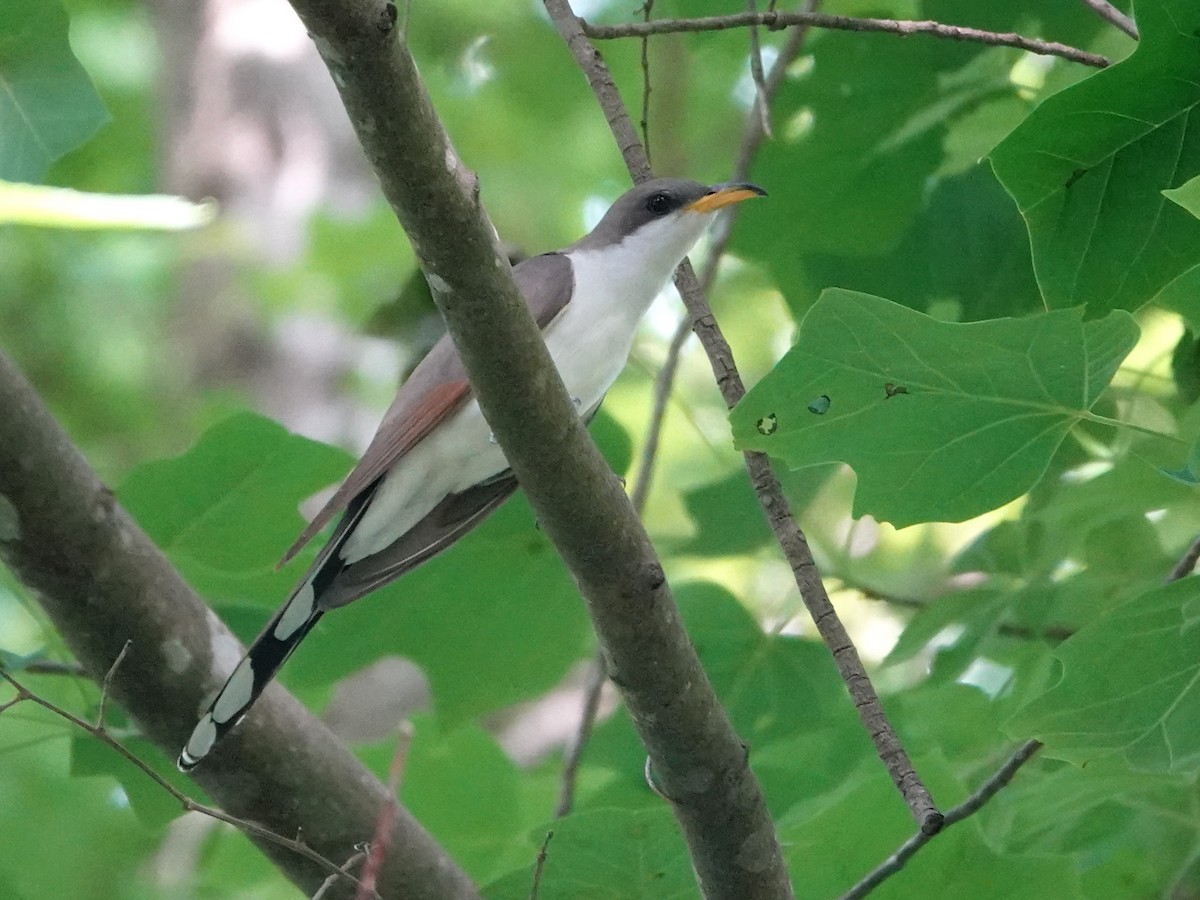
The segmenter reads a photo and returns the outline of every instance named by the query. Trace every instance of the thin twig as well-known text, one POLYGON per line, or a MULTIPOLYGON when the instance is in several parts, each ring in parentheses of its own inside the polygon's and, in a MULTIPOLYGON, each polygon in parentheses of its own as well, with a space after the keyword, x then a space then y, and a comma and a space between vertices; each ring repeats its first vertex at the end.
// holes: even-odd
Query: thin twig
MULTIPOLYGON (((1030 740, 1015 751, 997 771, 976 791, 963 802, 946 813, 943 830, 967 818, 977 812, 1015 777, 1018 770, 1035 755, 1043 745, 1040 741, 1030 740)), ((936 836, 919 830, 905 842, 891 856, 843 895, 840 900, 858 900, 868 894, 888 878, 900 871, 913 855, 936 836)))
POLYGON ((117 670, 123 661, 133 641, 127 639, 112 664, 107 671, 102 682, 98 708, 96 729, 104 732, 106 707, 112 680, 117 670))
POLYGON ((388 782, 389 796, 379 813, 375 831, 370 845, 366 862, 363 868, 362 879, 356 891, 356 900, 368 900, 373 895, 377 896, 376 889, 377 879, 387 852, 397 805, 398 791, 411 744, 413 731, 410 723, 404 722, 400 727, 396 748, 390 765, 388 782))
MULTIPOLYGON (((341 873, 331 873, 323 882, 317 891, 310 900, 322 900, 326 894, 337 882, 341 877, 341 873)), ((342 869, 349 870, 354 866, 361 862, 366 858, 367 854, 365 850, 358 850, 343 864, 342 869)))
POLYGON ((1082 0, 1085 4, 1103 18, 1133 39, 1139 39, 1138 30, 1133 20, 1106 0, 1082 0))
POLYGON ((979 43, 991 46, 1011 46, 1034 54, 1055 56, 1096 68, 1106 68, 1111 62, 1105 57, 1060 43, 1031 38, 1015 33, 1001 33, 925 20, 899 20, 843 16, 818 13, 795 13, 763 12, 685 19, 663 19, 609 26, 589 24, 580 19, 585 34, 596 41, 653 35, 721 30, 759 25, 773 30, 797 25, 861 32, 883 32, 904 36, 922 34, 953 40, 979 43))
POLYGON ((529 900, 538 900, 538 896, 540 889, 540 885, 548 855, 548 847, 550 842, 554 835, 554 831, 550 829, 547 833, 543 841, 536 859, 532 885, 530 891, 529 900))
POLYGON ((597 714, 604 685, 608 682, 603 652, 598 652, 593 667, 593 674, 587 686, 579 726, 574 740, 569 748, 564 764, 559 797, 554 814, 557 819, 570 813, 573 803, 578 773, 584 751, 588 743, 597 714))
MULTIPOLYGON (((1043 640, 1060 643, 1075 635, 1075 629, 1065 625, 1048 625, 1037 629, 1012 623, 1000 622, 995 626, 998 633, 1007 637, 1029 640, 1043 640)), ((839 579, 844 587, 854 591, 866 599, 874 600, 902 608, 920 611, 927 609, 936 600, 930 601, 885 593, 869 586, 841 577, 839 579)))
MULTIPOLYGON (((650 101, 651 88, 649 54, 649 35, 642 37, 641 46, 641 63, 643 84, 642 99, 642 115, 641 119, 642 141, 646 149, 647 159, 651 159, 651 148, 649 135, 650 101)), ((650 23, 654 0, 645 0, 641 9, 644 22, 650 23)))
MULTIPOLYGON (((672 393, 682 351, 693 329, 692 317, 685 315, 678 325, 655 381, 651 413, 639 460, 631 501, 639 513, 643 510, 651 487, 667 407, 672 393)), ((787 70, 803 48, 809 29, 800 26, 790 32, 765 81, 763 102, 768 106, 786 77, 787 70)), ((763 118, 752 113, 747 116, 741 141, 730 179, 736 182, 748 179, 753 158, 767 136, 763 118)), ((730 240, 733 225, 740 209, 735 205, 719 220, 700 279, 701 290, 706 294, 710 291, 730 240)), ((810 12, 817 7, 819 0, 806 0, 805 9, 810 12)))
POLYGON ((33 660, 23 665, 21 670, 32 675, 56 675, 76 677, 83 677, 87 675, 82 665, 78 661, 33 660))
MULTIPOLYGON (((750 70, 755 92, 755 101, 752 107, 752 116, 756 111, 762 132, 768 137, 773 137, 770 119, 770 100, 767 92, 762 61, 761 45, 758 26, 752 25, 749 29, 750 53, 750 70)), ((748 13, 757 13, 756 0, 746 0, 748 13)))
POLYGON ((1188 576, 1193 572, 1200 558, 1200 537, 1196 537, 1185 553, 1172 569, 1166 580, 1168 583, 1176 581, 1188 576))
MULTIPOLYGON (((942 817, 888 719, 854 645, 833 607, 808 544, 794 517, 767 455, 748 451, 743 455, 752 485, 770 525, 792 570, 802 599, 832 656, 863 724, 874 744, 877 752, 922 831, 935 832, 941 827, 942 817)), ((544 0, 544 5, 597 97, 632 177, 639 182, 650 177, 650 170, 629 116, 603 59, 584 33, 582 21, 574 13, 567 0, 544 0)), ((718 326, 689 261, 685 260, 676 272, 676 283, 697 333, 709 357, 718 386, 728 407, 733 408, 746 392, 731 351, 718 326)))
MULTIPOLYGON (((16 698, 0 707, 0 712, 23 701, 32 702, 91 735, 114 750, 146 775, 176 800, 184 811, 195 812, 226 823, 247 834, 255 836, 290 850, 318 865, 334 875, 347 878, 356 885, 361 883, 357 878, 300 840, 287 838, 273 832, 254 822, 237 818, 218 809, 195 801, 174 786, 149 765, 109 734, 103 724, 93 725, 30 690, 4 670, 0 668, 0 677, 17 691, 16 698)), ((109 672, 110 676, 124 654, 124 649, 109 672)), ((380 900, 379 895, 373 893, 374 897, 380 900)))

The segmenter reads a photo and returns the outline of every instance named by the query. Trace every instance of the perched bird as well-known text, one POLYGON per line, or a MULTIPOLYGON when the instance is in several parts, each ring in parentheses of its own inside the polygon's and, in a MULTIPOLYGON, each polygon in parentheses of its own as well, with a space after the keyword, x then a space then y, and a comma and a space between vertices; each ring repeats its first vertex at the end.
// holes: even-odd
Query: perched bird
MULTIPOLYGON (((401 388, 360 462, 283 557, 286 563, 338 514, 342 517, 306 575, 264 629, 200 719, 180 755, 178 765, 184 771, 194 768, 245 714, 289 656, 326 611, 343 606, 393 580, 442 551, 482 521, 514 492, 518 485, 473 396, 463 364, 448 335, 424 357, 401 388)), ((544 335, 547 347, 581 416, 589 420, 627 361, 638 323, 657 294, 721 208, 766 192, 751 184, 703 185, 689 180, 655 179, 634 187, 619 198, 590 233, 566 249, 526 259, 514 268, 513 277, 544 335)))

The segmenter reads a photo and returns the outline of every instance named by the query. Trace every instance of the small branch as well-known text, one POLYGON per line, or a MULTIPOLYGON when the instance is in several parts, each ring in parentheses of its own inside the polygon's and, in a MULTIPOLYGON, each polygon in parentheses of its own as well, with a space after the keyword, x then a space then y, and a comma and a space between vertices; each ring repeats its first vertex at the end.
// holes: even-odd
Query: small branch
MULTIPOLYGON (((1043 640, 1059 643, 1066 640, 1075 634, 1075 629, 1064 625, 1049 625, 1036 629, 1013 623, 1000 622, 995 626, 997 633, 1009 637, 1028 640, 1043 640)), ((844 578, 840 578, 842 585, 866 598, 902 608, 920 611, 928 608, 936 599, 926 601, 911 597, 892 595, 844 578)))
MULTIPOLYGON (((935 832, 941 827, 942 817, 891 725, 854 646, 833 607, 805 537, 798 526, 766 454, 749 452, 743 454, 751 483, 783 553, 791 567, 802 598, 845 683, 862 722, 884 764, 922 831, 935 832)), ((567 0, 544 0, 545 7, 591 85, 634 181, 644 181, 651 173, 632 123, 603 59, 584 33, 582 20, 575 16, 567 0)), ((729 346, 718 326, 689 261, 685 260, 676 272, 676 281, 696 332, 709 357, 716 381, 728 408, 732 408, 746 393, 729 346)))
POLYGON ((538 900, 540 885, 548 855, 548 847, 554 835, 554 831, 550 830, 543 841, 536 859, 534 873, 529 898, 529 900, 538 900))
MULTIPOLYGON (((755 101, 752 107, 751 115, 757 112, 760 129, 765 136, 772 137, 770 117, 770 101, 765 81, 758 25, 753 25, 749 27, 750 50, 749 58, 751 75, 755 90, 755 101)), ((746 0, 748 13, 757 14, 756 0, 746 0)))
POLYGON ((598 40, 605 40, 665 34, 722 30, 759 25, 774 30, 794 26, 807 26, 837 30, 889 33, 904 36, 922 34, 952 40, 979 43, 991 46, 1011 46, 1034 54, 1055 56, 1092 67, 1103 68, 1111 64, 1107 58, 1065 44, 1040 40, 1013 33, 1001 33, 925 20, 899 20, 853 17, 810 12, 791 13, 764 12, 686 19, 662 19, 654 21, 611 26, 593 25, 580 20, 585 36, 598 40))
POLYGON ((105 674, 102 684, 98 707, 96 728, 100 733, 105 731, 105 720, 106 706, 115 673, 123 661, 133 641, 127 639, 114 661, 105 674))
POLYGON ((579 725, 575 738, 568 751, 564 766, 559 798, 554 813, 557 819, 569 814, 573 805, 577 777, 583 754, 591 734, 598 711, 603 688, 607 681, 606 667, 602 653, 598 653, 593 666, 593 674, 587 686, 579 725))
POLYGON ((1103 18, 1133 39, 1138 41, 1139 37, 1138 30, 1133 20, 1106 0, 1082 0, 1082 2, 1103 18))
POLYGON ((263 839, 293 852, 319 865, 335 878, 344 877, 357 884, 358 879, 301 841, 287 838, 273 832, 256 823, 232 816, 218 809, 197 802, 179 790, 139 757, 108 733, 103 718, 106 690, 129 645, 127 641, 125 648, 110 668, 106 676, 100 700, 100 712, 97 723, 93 725, 35 693, 4 670, 0 668, 0 678, 16 690, 16 698, 0 707, 0 712, 22 702, 32 702, 87 733, 115 751, 142 772, 175 799, 185 811, 196 812, 228 824, 247 834, 263 839))
POLYGON ((22 671, 32 675, 55 675, 77 677, 86 677, 86 673, 82 665, 75 661, 35 660, 27 663, 22 667, 22 671))
MULTIPOLYGON (((647 159, 650 159, 651 148, 649 136, 650 101, 651 89, 649 55, 649 34, 641 40, 641 63, 643 83, 642 100, 642 115, 641 119, 642 141, 646 149, 647 159)), ((645 0, 641 9, 644 22, 650 23, 654 0, 645 0)))
MULTIPOLYGON (((1001 767, 975 792, 963 802, 946 813, 943 830, 967 818, 977 812, 1002 789, 1009 784, 1020 768, 1034 756, 1042 746, 1041 741, 1031 740, 1017 749, 1001 767)), ((918 831, 902 845, 886 860, 842 896, 840 900, 858 900, 868 894, 884 881, 901 870, 904 866, 921 848, 932 840, 937 835, 918 831)))
POLYGON ((311 900, 323 900, 326 895, 330 890, 342 877, 341 871, 348 871, 354 866, 363 861, 367 855, 365 851, 361 850, 355 853, 344 863, 339 872, 330 874, 313 895, 311 900))
POLYGON ((355 900, 369 900, 373 896, 377 897, 376 885, 388 848, 398 803, 397 797, 412 739, 412 725, 405 721, 400 727, 397 744, 389 770, 388 786, 390 798, 381 809, 355 900))
POLYGON ((1192 574, 1200 558, 1200 537, 1197 537, 1189 547, 1185 553, 1172 569, 1166 580, 1169 583, 1179 580, 1192 574))
MULTIPOLYGON (((692 318, 686 315, 680 322, 668 348, 668 352, 655 380, 651 413, 642 448, 631 498, 635 509, 641 512, 649 496, 662 430, 682 351, 692 331, 692 318)), ((700 289, 706 296, 711 289, 731 238, 733 225, 740 211, 740 206, 735 205, 719 220, 700 279, 700 289)), ((766 116, 755 116, 753 109, 747 117, 730 181, 748 180, 752 161, 768 134, 765 128, 766 116)), ((806 26, 791 30, 765 81, 762 101, 768 108, 771 101, 786 77, 787 70, 803 48, 808 32, 806 26)), ((819 0, 806 0, 805 7, 810 12, 818 5, 819 0)))

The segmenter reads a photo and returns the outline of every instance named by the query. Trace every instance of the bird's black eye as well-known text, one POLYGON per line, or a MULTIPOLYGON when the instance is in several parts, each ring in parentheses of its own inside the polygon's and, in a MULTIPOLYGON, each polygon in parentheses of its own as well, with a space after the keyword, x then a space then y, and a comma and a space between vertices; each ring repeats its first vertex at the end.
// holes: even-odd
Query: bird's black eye
POLYGON ((666 192, 659 192, 650 196, 645 204, 648 211, 656 215, 663 215, 670 211, 671 207, 671 198, 666 192))

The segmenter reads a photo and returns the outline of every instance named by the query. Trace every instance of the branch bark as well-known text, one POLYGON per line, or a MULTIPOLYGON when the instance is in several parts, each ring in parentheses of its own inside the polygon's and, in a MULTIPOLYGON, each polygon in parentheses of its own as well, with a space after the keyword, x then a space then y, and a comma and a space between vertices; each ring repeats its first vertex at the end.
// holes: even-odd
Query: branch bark
POLYGON ((584 33, 591 39, 604 40, 662 34, 721 30, 755 26, 762 26, 775 30, 792 26, 808 26, 828 29, 864 32, 882 32, 904 36, 922 34, 953 40, 980 43, 991 46, 1009 46, 1040 55, 1051 55, 1096 68, 1106 68, 1111 62, 1105 57, 1057 42, 1045 41, 1010 32, 1002 33, 926 20, 902 20, 854 17, 812 12, 787 13, 768 11, 759 13, 744 13, 688 19, 665 19, 608 26, 594 25, 581 21, 584 33))
MULTIPOLYGON (((745 452, 745 464, 759 503, 790 567, 803 600, 846 685, 863 724, 883 762, 922 832, 932 834, 941 828, 943 818, 892 727, 853 644, 832 605, 817 566, 766 454, 745 452)), ((544 5, 587 80, 603 110, 631 176, 638 182, 650 176, 649 164, 618 91, 601 56, 584 32, 584 22, 573 13, 568 0, 544 0, 544 5)), ((676 284, 692 319, 693 328, 708 355, 719 390, 728 408, 734 407, 746 393, 730 347, 722 334, 690 263, 686 258, 676 273, 676 284)))
POLYGON ((330 4, 320 0, 291 0, 326 62, 386 196, 410 238, 469 373, 481 408, 546 531, 576 579, 593 620, 612 680, 618 686, 684 833, 703 893, 710 897, 747 898, 792 896, 780 848, 760 787, 749 770, 746 753, 713 692, 682 625, 657 557, 617 478, 610 471, 584 429, 512 280, 476 191, 462 191, 475 180, 463 169, 432 107, 407 48, 395 40, 395 6, 362 0, 330 4))
MULTIPOLYGON (((102 484, 21 373, 0 352, 0 557, 32 592, 91 678, 101 683, 128 640, 131 647, 107 690, 137 721, 144 733, 172 757, 193 728, 201 704, 216 687, 216 670, 229 671, 241 655, 236 641, 102 484)), ((263 695, 254 713, 227 741, 218 764, 198 770, 195 777, 208 794, 232 816, 255 821, 282 837, 302 834, 304 842, 328 860, 346 860, 372 835, 379 812, 388 800, 387 791, 328 730, 282 688, 275 684, 263 695)), ((390 844, 405 851, 389 855, 379 882, 385 896, 440 898, 477 897, 470 880, 406 811, 397 810, 390 844)), ((321 866, 259 837, 249 836, 286 876, 309 895, 319 889, 328 874, 321 866)), ((326 892, 329 897, 353 897, 353 887, 343 882, 326 892)))

